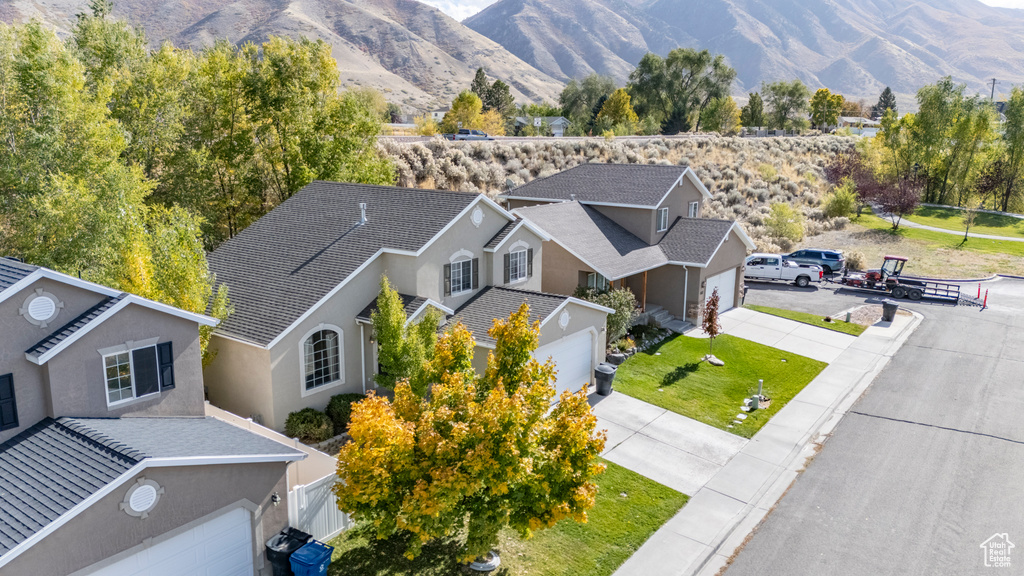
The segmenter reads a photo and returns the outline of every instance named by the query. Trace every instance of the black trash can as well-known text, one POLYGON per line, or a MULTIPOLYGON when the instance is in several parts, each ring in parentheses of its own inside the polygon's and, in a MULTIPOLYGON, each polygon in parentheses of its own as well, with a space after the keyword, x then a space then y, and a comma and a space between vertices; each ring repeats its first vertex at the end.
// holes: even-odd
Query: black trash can
POLYGON ((885 300, 882 304, 883 309, 882 316, 882 320, 886 322, 890 322, 894 321, 896 313, 900 305, 896 302, 891 300, 885 300))
POLYGON ((294 576, 290 562, 291 555, 312 539, 311 535, 291 527, 287 527, 266 542, 266 552, 267 560, 272 565, 273 576, 294 576))
POLYGON ((616 366, 606 363, 601 363, 595 368, 596 393, 602 396, 608 396, 612 391, 612 385, 616 370, 616 366))

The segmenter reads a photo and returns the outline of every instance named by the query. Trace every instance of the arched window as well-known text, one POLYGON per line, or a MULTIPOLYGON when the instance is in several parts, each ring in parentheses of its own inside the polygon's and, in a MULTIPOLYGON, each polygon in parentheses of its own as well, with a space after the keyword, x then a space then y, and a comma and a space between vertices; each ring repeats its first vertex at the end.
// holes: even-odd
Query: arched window
POLYGON ((324 329, 313 333, 304 342, 305 389, 310 390, 340 380, 340 338, 338 333, 333 330, 324 329))

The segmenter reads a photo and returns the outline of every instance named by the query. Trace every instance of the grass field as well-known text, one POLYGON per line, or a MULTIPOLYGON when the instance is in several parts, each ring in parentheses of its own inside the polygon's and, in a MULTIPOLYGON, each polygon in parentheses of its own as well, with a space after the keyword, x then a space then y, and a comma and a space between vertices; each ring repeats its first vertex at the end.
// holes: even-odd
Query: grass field
POLYGON ((666 341, 661 345, 636 354, 619 367, 614 383, 615 390, 746 438, 751 437, 780 409, 800 391, 825 367, 825 363, 724 334, 714 340, 714 354, 725 362, 725 366, 717 367, 699 361, 708 351, 708 340, 681 336, 666 341), (751 413, 742 423, 729 428, 744 400, 757 392, 758 379, 764 379, 764 394, 772 399, 771 407, 751 413))
MULTIPOLYGON (((1004 215, 979 212, 976 216, 975 221, 970 230, 974 233, 1024 238, 1024 219, 1004 215)), ((963 232, 964 228, 962 217, 963 211, 959 209, 927 206, 922 206, 908 219, 916 223, 955 231, 963 232)))
MULTIPOLYGON (((531 539, 523 541, 509 529, 502 533, 500 547, 501 567, 491 574, 497 576, 609 576, 663 524, 687 503, 687 496, 610 462, 605 462, 608 468, 598 479, 599 491, 595 507, 589 512, 587 524, 565 521, 550 529, 537 532, 531 539)), ((465 573, 457 558, 460 542, 456 537, 424 546, 422 554, 414 560, 404 558, 404 541, 400 539, 381 541, 369 539, 355 531, 348 531, 329 543, 335 548, 328 576, 449 576, 465 573)))
POLYGON ((754 305, 746 305, 743 307, 756 311, 793 320, 799 322, 855 336, 858 336, 863 333, 866 327, 861 325, 837 319, 830 323, 825 321, 821 316, 817 315, 770 307, 754 305))
POLYGON ((953 249, 986 254, 1000 254, 1018 257, 1024 256, 1024 242, 1003 241, 972 238, 961 245, 962 237, 934 231, 902 227, 895 231, 891 231, 891 224, 888 220, 872 215, 864 215, 856 220, 856 224, 872 229, 884 231, 889 234, 903 238, 924 241, 933 249, 953 249))

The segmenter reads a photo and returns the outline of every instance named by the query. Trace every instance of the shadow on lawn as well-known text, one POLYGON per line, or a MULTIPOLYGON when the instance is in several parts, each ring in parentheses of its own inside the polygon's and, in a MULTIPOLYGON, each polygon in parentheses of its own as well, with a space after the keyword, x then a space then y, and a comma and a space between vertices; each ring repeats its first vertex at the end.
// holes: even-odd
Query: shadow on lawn
POLYGON ((672 371, 666 374, 663 378, 661 384, 663 386, 669 386, 685 378, 689 374, 695 372, 700 367, 700 362, 692 362, 681 366, 678 366, 672 371))
MULTIPOLYGON (((332 560, 327 576, 440 576, 474 574, 467 566, 459 561, 463 542, 458 538, 438 539, 423 546, 420 555, 413 560, 407 559, 404 555, 408 541, 408 537, 398 536, 385 540, 377 540, 367 533, 360 533, 366 535, 367 541, 364 545, 344 551, 332 560)), ((490 574, 494 576, 508 576, 508 569, 502 568, 490 574)))

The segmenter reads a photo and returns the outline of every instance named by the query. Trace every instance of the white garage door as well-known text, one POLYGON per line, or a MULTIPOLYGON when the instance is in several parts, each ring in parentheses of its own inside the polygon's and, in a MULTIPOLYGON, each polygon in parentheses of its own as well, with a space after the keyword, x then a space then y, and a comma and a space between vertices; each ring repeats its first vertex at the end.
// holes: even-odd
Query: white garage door
POLYGON ((555 363, 557 396, 567 389, 573 392, 578 391, 583 385, 591 381, 593 362, 593 340, 590 332, 582 331, 539 348, 534 353, 534 357, 543 362, 550 356, 555 363))
POLYGON ((251 576, 253 572, 253 551, 251 535, 251 513, 243 508, 238 508, 206 522, 198 526, 92 573, 91 576, 251 576))
POLYGON ((736 272, 736 268, 733 268, 712 277, 707 280, 705 290, 705 300, 710 296, 717 287, 720 300, 719 305, 719 311, 723 312, 734 307, 736 272))

